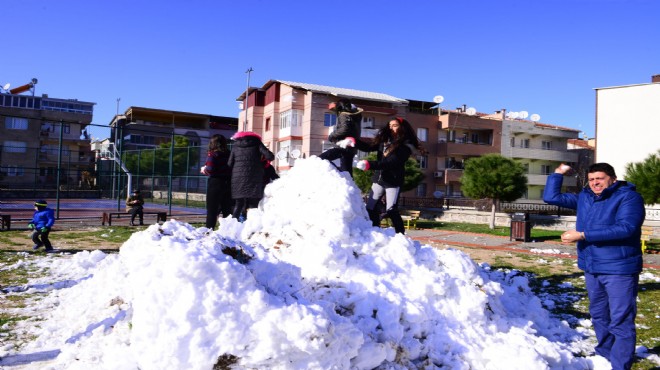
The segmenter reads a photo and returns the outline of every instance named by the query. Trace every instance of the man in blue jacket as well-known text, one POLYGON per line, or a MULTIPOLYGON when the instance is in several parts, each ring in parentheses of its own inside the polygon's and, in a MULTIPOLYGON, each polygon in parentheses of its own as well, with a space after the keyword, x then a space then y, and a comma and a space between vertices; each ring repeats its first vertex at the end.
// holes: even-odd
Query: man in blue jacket
POLYGON ((584 271, 587 291, 590 299, 589 309, 598 343, 595 349, 597 354, 606 358, 610 361, 613 370, 631 369, 634 358, 636 340, 635 319, 637 308, 636 302, 639 276, 643 263, 640 238, 645 215, 644 202, 633 184, 617 180, 613 167, 606 163, 595 163, 588 168, 588 185, 578 194, 561 193, 563 177, 572 168, 562 164, 548 177, 543 197, 546 203, 577 210, 576 229, 562 233, 562 242, 577 242, 578 267, 584 271))
POLYGON ((29 229, 33 230, 32 237, 31 235, 32 240, 35 244, 33 249, 36 250, 45 245, 45 252, 52 252, 53 250, 52 246, 49 240, 49 232, 55 221, 54 212, 53 210, 47 207, 47 202, 44 200, 37 200, 34 205, 35 206, 35 210, 32 221, 28 225, 29 229))

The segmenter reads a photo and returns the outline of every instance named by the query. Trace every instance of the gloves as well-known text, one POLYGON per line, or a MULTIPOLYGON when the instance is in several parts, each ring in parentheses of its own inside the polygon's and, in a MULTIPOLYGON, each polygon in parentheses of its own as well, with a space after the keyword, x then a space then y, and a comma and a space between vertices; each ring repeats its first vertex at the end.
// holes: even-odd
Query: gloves
POLYGON ((337 145, 342 148, 353 147, 355 146, 355 139, 352 137, 346 137, 346 138, 337 142, 336 145, 337 145))
POLYGON ((44 233, 48 231, 50 229, 47 227, 43 227, 39 230, 43 233, 44 233))
POLYGON ((208 170, 206 166, 202 166, 200 169, 200 173, 205 175, 209 175, 208 170))
POLYGON ((365 171, 369 170, 370 166, 368 161, 366 160, 360 160, 359 162, 358 160, 356 167, 361 170, 364 171, 365 171))
POLYGON ((29 229, 32 230, 36 227, 35 226, 33 223, 29 223, 28 226, 29 229))

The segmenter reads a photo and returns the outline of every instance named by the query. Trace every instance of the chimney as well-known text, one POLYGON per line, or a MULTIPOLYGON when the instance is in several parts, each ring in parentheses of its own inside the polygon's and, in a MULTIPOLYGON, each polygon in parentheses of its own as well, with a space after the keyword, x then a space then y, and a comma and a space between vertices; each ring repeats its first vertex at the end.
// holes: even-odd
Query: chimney
POLYGON ((656 75, 653 75, 652 78, 652 83, 660 83, 660 74, 656 75))

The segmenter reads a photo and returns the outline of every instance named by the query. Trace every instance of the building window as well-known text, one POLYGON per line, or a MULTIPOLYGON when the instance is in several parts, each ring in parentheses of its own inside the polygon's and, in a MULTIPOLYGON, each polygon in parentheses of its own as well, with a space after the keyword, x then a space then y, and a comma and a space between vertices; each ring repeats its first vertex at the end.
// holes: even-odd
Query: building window
POLYGON ((10 153, 26 153, 26 143, 24 142, 12 141, 5 141, 4 144, 4 151, 10 153))
POLYGON ((548 175, 552 173, 553 172, 550 165, 541 165, 541 171, 543 175, 548 175))
POLYGON ((374 121, 375 123, 375 121, 374 117, 370 116, 368 117, 363 117, 361 123, 361 128, 366 129, 373 129, 375 126, 374 121))
POLYGON ((428 129, 426 128, 417 128, 417 136, 419 140, 423 142, 427 142, 428 138, 428 129))
POLYGON ((552 142, 550 141, 542 141, 542 149, 547 150, 552 150, 552 142))
POLYGON ((523 166, 525 173, 529 173, 529 163, 524 163, 523 166))
POLYGON ((269 131, 270 129, 271 118, 269 116, 267 119, 266 117, 265 126, 265 131, 269 131))
POLYGON ((523 148, 529 148, 530 146, 530 139, 521 139, 520 143, 520 147, 523 148))
POLYGON ((510 141, 510 143, 511 147, 515 147, 515 139, 513 136, 510 141))
POLYGON ((477 133, 472 133, 471 136, 471 142, 477 144, 475 143, 479 143, 479 134, 477 133))
POLYGON ((419 164, 419 168, 422 169, 426 169, 428 166, 428 156, 418 156, 417 159, 419 164))
POLYGON ((5 126, 7 129, 26 130, 27 130, 28 126, 28 121, 26 118, 10 117, 6 117, 5 122, 5 126))
POLYGON ((447 141, 446 132, 443 130, 438 130, 438 142, 445 142, 447 141))
POLYGON ((285 129, 298 126, 302 126, 302 122, 303 114, 302 110, 291 109, 280 114, 280 128, 285 129))
POLYGON ((426 195, 427 190, 426 183, 421 183, 417 186, 416 191, 416 195, 419 197, 425 197, 426 195))
POLYGON ((2 172, 4 172, 8 176, 23 176, 24 174, 24 168, 21 166, 6 166, 2 168, 2 172))
POLYGON ((326 127, 335 126, 337 117, 335 114, 329 113, 325 113, 324 116, 324 126, 326 127))

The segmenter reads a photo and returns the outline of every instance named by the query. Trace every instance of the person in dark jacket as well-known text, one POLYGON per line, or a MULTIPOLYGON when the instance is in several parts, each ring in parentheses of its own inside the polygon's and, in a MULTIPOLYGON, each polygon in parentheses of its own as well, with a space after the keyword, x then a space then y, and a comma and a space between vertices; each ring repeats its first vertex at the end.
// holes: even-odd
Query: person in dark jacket
POLYGON ((261 160, 263 156, 264 160, 272 161, 275 155, 262 143, 261 138, 258 134, 245 131, 236 133, 232 138, 234 142, 228 161, 228 164, 231 169, 231 193, 235 203, 232 215, 235 219, 243 220, 246 216, 247 209, 256 207, 263 196, 264 184, 263 186, 264 168, 261 160))
POLYGON ((379 226, 381 219, 380 212, 377 206, 382 197, 385 197, 385 216, 390 218, 397 233, 405 234, 404 224, 398 209, 398 198, 404 182, 405 170, 405 164, 409 157, 417 150, 423 154, 425 152, 410 123, 404 119, 396 117, 378 131, 372 142, 368 143, 358 140, 356 145, 359 150, 367 152, 377 151, 377 161, 360 160, 357 164, 357 168, 363 170, 375 170, 372 179, 372 186, 367 201, 366 207, 373 226, 379 226))
POLYGON ((361 133, 362 109, 355 106, 350 99, 341 99, 336 103, 331 103, 330 108, 335 110, 337 117, 337 123, 335 129, 328 135, 328 140, 338 146, 322 152, 322 154, 318 157, 329 161, 340 160, 339 170, 343 172, 348 172, 352 177, 353 160, 357 151, 355 147, 356 140, 359 140, 361 133))
POLYGON ((207 182, 206 201, 206 221, 205 226, 210 229, 214 229, 217 223, 218 215, 221 214, 223 218, 229 216, 232 210, 231 187, 231 170, 228 164, 229 152, 226 139, 223 135, 214 134, 209 142, 207 156, 205 163, 200 172, 209 177, 207 182))
POLYGON ((47 206, 47 202, 44 200, 38 200, 34 203, 35 209, 33 218, 28 225, 28 228, 32 230, 31 238, 34 243, 33 249, 36 250, 45 245, 45 252, 52 252, 53 248, 49 240, 49 234, 51 229, 55 222, 54 211, 47 206))
POLYGON ((129 224, 131 226, 135 226, 135 218, 138 217, 139 219, 139 225, 143 225, 143 221, 144 215, 143 211, 144 201, 142 197, 141 193, 139 189, 135 189, 132 194, 132 195, 127 198, 126 203, 126 212, 130 214, 131 216, 129 224))
POLYGON ((606 163, 595 163, 588 168, 588 185, 579 194, 561 193, 563 176, 571 170, 569 166, 562 164, 548 177, 543 196, 544 201, 549 204, 577 210, 576 229, 564 232, 561 237, 563 242, 577 242, 578 267, 584 271, 587 291, 590 300, 589 309, 598 343, 595 349, 597 354, 609 360, 613 370, 631 369, 634 358, 636 339, 635 317, 637 310, 636 302, 639 277, 643 264, 640 239, 641 235, 641 227, 645 218, 644 201, 634 185, 625 181, 618 181, 613 167, 606 163))

